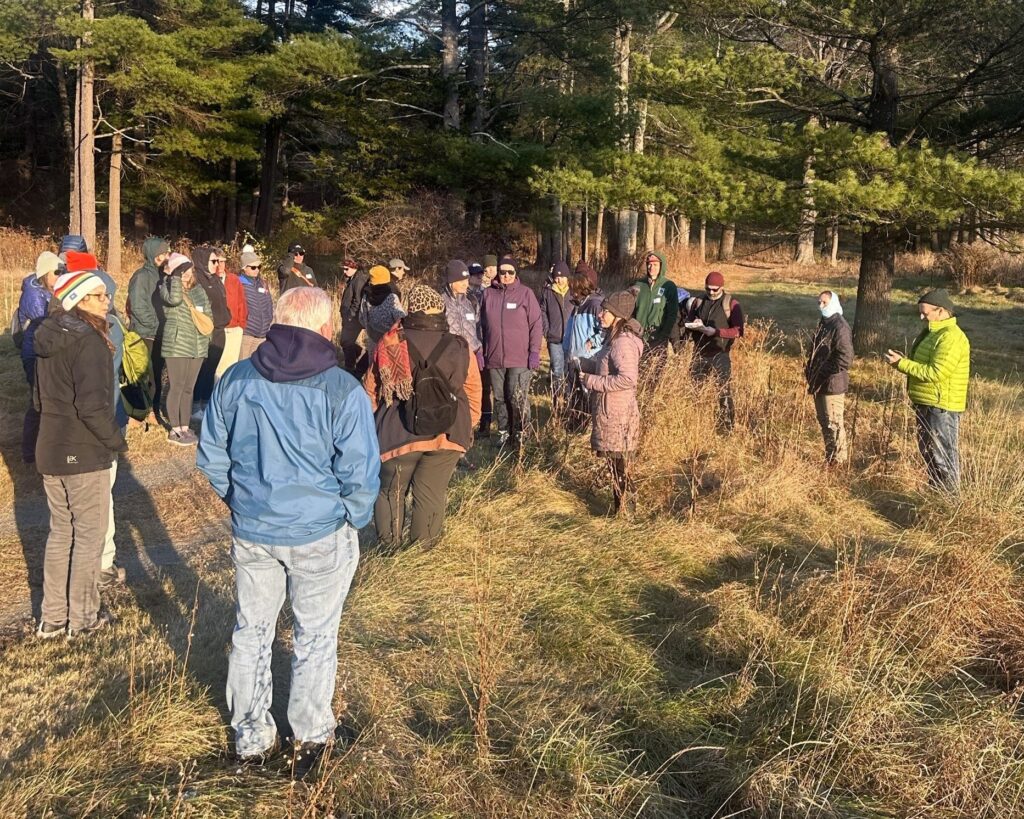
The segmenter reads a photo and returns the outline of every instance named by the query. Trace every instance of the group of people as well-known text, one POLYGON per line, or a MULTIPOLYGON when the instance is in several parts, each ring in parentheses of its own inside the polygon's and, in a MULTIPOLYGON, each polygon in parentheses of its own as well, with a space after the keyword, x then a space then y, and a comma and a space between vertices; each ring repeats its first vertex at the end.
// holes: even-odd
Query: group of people
MULTIPOLYGON (((491 407, 502 446, 521 442, 530 422, 530 385, 546 345, 554 415, 577 430, 590 423, 592 449, 608 463, 616 510, 632 507, 630 465, 639 445, 643 417, 636 395, 644 368, 656 377, 671 348, 693 343, 693 375, 716 384, 722 431, 733 428, 730 351, 744 332, 743 311, 719 272, 710 273, 695 296, 673 283, 661 253, 646 254, 643 274, 625 290, 603 295, 593 266, 554 263, 538 296, 520 280, 514 258, 486 256, 480 264, 451 260, 437 289, 413 278, 401 258, 360 271, 352 258, 342 262, 340 317, 296 244, 279 267, 276 304, 254 249, 242 250, 239 274, 229 273, 221 250, 196 247, 189 256, 173 252, 162 238, 146 240, 145 263, 130 279, 127 320, 112 306, 115 285, 78 237, 68 236, 57 253, 44 252, 26 280, 14 326, 33 396, 25 421, 26 456, 41 472, 52 519, 44 563, 44 594, 38 633, 42 638, 91 634, 112 621, 101 605, 100 588, 124 577, 114 561, 112 488, 118 456, 127 450, 120 359, 136 337, 167 372, 167 434, 178 445, 198 444, 197 465, 230 510, 238 605, 226 686, 237 755, 242 764, 261 765, 278 752, 281 737, 269 710, 272 698, 271 652, 279 613, 287 593, 295 616, 289 713, 292 775, 302 778, 317 766, 337 729, 331 704, 337 668, 337 633, 341 612, 359 557, 359 530, 373 522, 382 548, 418 543, 429 549, 442 537, 450 481, 478 435, 487 434, 491 407), (201 435, 189 429, 195 408, 201 411, 201 435)), ((906 375, 919 424, 919 440, 933 485, 954 492, 959 484, 957 434, 969 376, 969 347, 945 290, 923 295, 918 308, 926 326, 908 355, 889 350, 888 361, 906 375)), ((804 371, 823 434, 827 463, 842 464, 849 458, 842 412, 854 351, 838 294, 827 290, 817 297, 821 317, 804 371)))

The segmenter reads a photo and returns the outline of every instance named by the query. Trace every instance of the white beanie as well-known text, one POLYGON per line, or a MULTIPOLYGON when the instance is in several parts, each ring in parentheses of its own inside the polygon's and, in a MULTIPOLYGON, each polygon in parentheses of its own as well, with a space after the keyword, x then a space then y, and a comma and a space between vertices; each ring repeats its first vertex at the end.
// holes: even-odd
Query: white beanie
POLYGON ((65 311, 69 311, 75 306, 87 295, 98 289, 105 289, 104 282, 92 271, 85 270, 65 273, 58 277, 54 289, 54 295, 60 302, 65 311))
POLYGON ((38 257, 35 266, 34 272, 37 279, 41 279, 51 273, 56 272, 61 263, 60 257, 51 251, 43 251, 38 257))

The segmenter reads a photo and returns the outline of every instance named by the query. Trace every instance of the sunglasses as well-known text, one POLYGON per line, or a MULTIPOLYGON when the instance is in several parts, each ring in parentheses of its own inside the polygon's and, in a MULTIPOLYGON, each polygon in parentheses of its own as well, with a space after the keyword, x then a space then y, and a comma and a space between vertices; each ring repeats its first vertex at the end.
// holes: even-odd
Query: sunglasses
POLYGON ((505 276, 516 276, 516 271, 514 270, 504 270, 504 269, 500 271, 500 275, 505 276))
POLYGON ((709 293, 715 293, 722 289, 720 288, 722 287, 714 286, 709 286, 706 288, 709 293))
POLYGON ((259 270, 261 269, 261 265, 248 265, 247 264, 246 269, 255 270, 259 270))

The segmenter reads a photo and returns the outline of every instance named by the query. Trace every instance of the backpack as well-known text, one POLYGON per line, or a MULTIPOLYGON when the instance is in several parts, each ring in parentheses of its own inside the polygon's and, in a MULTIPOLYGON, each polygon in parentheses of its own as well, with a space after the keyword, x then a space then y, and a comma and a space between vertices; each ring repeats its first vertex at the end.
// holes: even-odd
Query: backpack
POLYGON ((11 318, 9 330, 15 347, 20 350, 23 346, 25 332, 31 322, 20 319, 20 307, 16 307, 14 312, 11 318))
POLYGON ((124 333, 124 348, 119 377, 122 405, 129 416, 141 421, 146 419, 153 408, 153 397, 150 391, 151 373, 151 361, 145 342, 137 332, 126 329, 122 326, 124 333))
POLYGON ((413 394, 404 404, 403 421, 406 429, 417 436, 436 436, 448 431, 455 423, 458 407, 458 396, 453 390, 448 379, 439 369, 437 364, 448 345, 455 342, 455 336, 444 334, 429 357, 425 361, 411 341, 406 341, 414 367, 413 384, 413 394))

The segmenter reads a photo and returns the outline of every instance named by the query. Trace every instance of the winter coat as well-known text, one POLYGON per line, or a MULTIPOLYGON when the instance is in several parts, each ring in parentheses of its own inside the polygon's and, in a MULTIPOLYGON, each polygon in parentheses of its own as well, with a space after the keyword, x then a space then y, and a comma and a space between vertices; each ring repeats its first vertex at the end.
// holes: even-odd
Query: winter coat
POLYGON ((737 300, 727 293, 723 293, 719 299, 709 299, 706 295, 690 298, 687 323, 699 318, 706 326, 716 328, 716 333, 710 337, 697 330, 687 330, 695 345, 697 353, 705 357, 710 357, 723 352, 728 353, 737 338, 742 337, 744 332, 744 318, 741 306, 737 300), (729 306, 727 313, 726 308, 727 302, 729 306))
MULTIPOLYGON (((431 316, 416 312, 404 320, 402 334, 425 360, 445 337, 447 346, 437 365, 455 392, 458 402, 455 422, 447 432, 434 436, 418 436, 409 431, 402 419, 406 406, 404 402, 394 401, 388 405, 378 405, 378 391, 376 367, 372 365, 364 377, 364 387, 374 408, 375 421, 382 462, 409 452, 447 450, 465 452, 472 446, 474 429, 480 418, 482 393, 480 373, 464 339, 449 332, 444 315, 431 316)), ((410 349, 415 384, 415 357, 410 349)))
POLYGON ((897 369, 908 376, 908 395, 914 404, 933 407, 954 412, 963 412, 966 407, 970 369, 970 344, 966 335, 958 325, 955 316, 944 320, 928 322, 928 326, 917 338, 908 357, 904 357, 897 362, 897 369))
POLYGON ((281 263, 278 268, 279 286, 279 295, 296 286, 318 286, 312 268, 305 264, 296 262, 293 255, 288 255, 281 263))
POLYGON ((358 529, 369 523, 379 488, 380 458, 370 405, 358 381, 337 366, 335 346, 315 332, 276 323, 250 359, 239 362, 227 370, 215 388, 205 414, 196 464, 231 510, 232 530, 236 537, 267 545, 304 545, 322 538, 348 524, 358 529))
POLYGON ((64 312, 58 304, 50 316, 41 322, 35 335, 36 377, 33 393, 34 406, 41 415, 39 434, 36 445, 36 463, 38 471, 45 475, 70 475, 108 469, 118 453, 127 451, 127 445, 115 420, 114 398, 110 386, 114 378, 113 357, 105 339, 76 314, 64 312))
POLYGON ((273 298, 261 276, 250 277, 240 273, 239 280, 242 284, 246 303, 246 322, 243 334, 258 338, 265 338, 273 322, 274 307, 273 298))
POLYGON ((231 313, 228 306, 226 287, 219 275, 209 270, 209 259, 214 252, 212 248, 204 247, 194 249, 192 256, 194 274, 197 284, 201 286, 207 297, 215 329, 223 329, 228 326, 231 320, 231 313))
POLYGON ((31 359, 35 356, 33 339, 36 330, 39 325, 47 316, 52 294, 43 283, 32 273, 23 279, 20 298, 17 310, 19 323, 25 328, 20 352, 22 359, 26 361, 31 359))
POLYGON ((161 276, 155 262, 155 257, 166 244, 163 240, 157 237, 150 237, 143 243, 144 265, 134 272, 129 283, 128 292, 127 309, 132 329, 145 339, 156 339, 164 318, 163 305, 157 292, 161 276))
POLYGON ((358 322, 359 318, 359 310, 363 289, 370 278, 367 272, 357 272, 349 279, 343 279, 343 288, 340 298, 340 315, 343 323, 358 322))
POLYGON ((203 288, 197 285, 188 290, 184 289, 181 274, 164 277, 160 287, 160 294, 166 310, 161 346, 161 354, 163 358, 181 357, 186 358, 207 358, 210 336, 200 334, 194 323, 186 298, 190 298, 196 310, 209 315, 210 306, 203 288))
POLYGON ((532 354, 538 361, 543 337, 543 328, 540 306, 532 290, 517 278, 509 287, 500 284, 498 279, 484 291, 481 307, 481 327, 486 367, 490 369, 527 367, 532 354))
POLYGON ((664 256, 659 252, 652 253, 662 261, 659 275, 652 284, 646 276, 635 281, 632 286, 636 290, 637 298, 634 315, 641 327, 645 341, 652 346, 664 345, 677 339, 678 335, 678 312, 679 308, 677 287, 668 277, 668 271, 664 256))
POLYGON ((591 358, 597 354, 603 343, 604 331, 600 324, 599 314, 605 297, 599 289, 591 294, 580 304, 574 306, 568 320, 563 346, 567 358, 591 358))
POLYGON ((361 300, 359 318, 360 325, 366 330, 367 334, 372 341, 376 342, 393 327, 396 323, 404 318, 407 314, 402 305, 400 295, 396 292, 390 292, 381 303, 374 305, 365 297, 361 300))
POLYGON ((543 334, 546 341, 559 344, 563 343, 566 332, 568 321, 573 305, 568 293, 561 295, 554 290, 549 282, 543 289, 539 300, 541 308, 543 334))
POLYGON ((805 375, 808 385, 808 392, 812 395, 832 395, 845 394, 849 388, 849 370, 853 362, 854 354, 851 329, 843 315, 837 314, 820 320, 812 340, 810 352, 805 368, 805 375))
POLYGON ((227 273, 223 280, 228 308, 231 318, 227 325, 228 328, 240 328, 244 330, 247 324, 248 310, 245 289, 239 277, 232 273, 227 273))
POLYGON ((125 330, 122 318, 115 308, 115 298, 117 286, 113 278, 103 269, 97 269, 96 274, 104 284, 108 298, 108 334, 114 347, 113 360, 114 377, 112 383, 112 389, 115 417, 118 426, 123 430, 128 425, 128 415, 121 400, 120 381, 120 371, 124 355, 125 335, 125 330))
POLYGON ((479 303, 467 294, 457 295, 453 293, 446 287, 442 295, 444 301, 447 324, 450 332, 463 338, 469 346, 470 351, 474 353, 482 347, 479 324, 480 315, 479 310, 479 303))
POLYGON ((639 325, 634 322, 632 328, 623 329, 614 339, 604 345, 594 358, 580 360, 582 385, 590 391, 592 426, 591 444, 593 451, 601 453, 627 453, 637 450, 640 432, 640 415, 636 395, 639 373, 639 362, 644 346, 639 334, 639 325))

